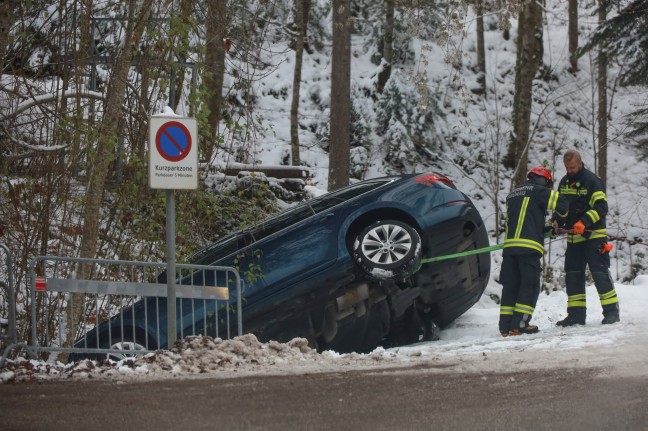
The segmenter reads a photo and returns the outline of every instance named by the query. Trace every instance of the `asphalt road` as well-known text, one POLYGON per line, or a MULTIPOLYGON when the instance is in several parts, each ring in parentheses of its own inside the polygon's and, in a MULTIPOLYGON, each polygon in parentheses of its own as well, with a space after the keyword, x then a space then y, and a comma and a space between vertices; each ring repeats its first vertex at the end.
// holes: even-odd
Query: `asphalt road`
POLYGON ((440 372, 424 366, 407 369, 279 376, 241 377, 230 379, 193 379, 146 381, 131 383, 103 381, 64 381, 26 382, 0 385, 0 429, 5 430, 77 430, 100 429, 150 430, 501 430, 509 429, 563 430, 648 430, 648 376, 615 377, 595 368, 536 370, 513 373, 462 373, 440 372))

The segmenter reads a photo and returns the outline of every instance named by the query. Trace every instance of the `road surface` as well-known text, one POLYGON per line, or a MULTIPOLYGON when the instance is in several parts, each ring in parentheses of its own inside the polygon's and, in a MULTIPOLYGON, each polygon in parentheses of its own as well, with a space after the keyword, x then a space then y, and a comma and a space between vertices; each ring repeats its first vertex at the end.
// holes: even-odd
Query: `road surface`
POLYGON ((100 429, 154 430, 402 430, 483 430, 487 429, 582 430, 648 430, 648 378, 610 375, 603 369, 545 369, 511 373, 446 373, 424 366, 414 368, 298 375, 241 377, 229 379, 200 378, 133 382, 113 381, 51 381, 0 385, 0 409, 3 430, 77 430, 100 429))

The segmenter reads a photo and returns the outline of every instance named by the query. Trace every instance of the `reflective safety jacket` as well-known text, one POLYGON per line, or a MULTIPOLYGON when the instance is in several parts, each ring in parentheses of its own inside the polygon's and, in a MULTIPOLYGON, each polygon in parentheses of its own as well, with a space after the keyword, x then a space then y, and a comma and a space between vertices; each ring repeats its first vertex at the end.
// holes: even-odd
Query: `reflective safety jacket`
POLYGON ((569 214, 564 225, 566 229, 571 229, 578 220, 582 221, 588 231, 581 235, 575 234, 569 234, 567 239, 569 243, 573 243, 582 242, 591 239, 606 238, 606 223, 605 218, 608 211, 608 207, 604 185, 602 180, 592 172, 584 168, 580 172, 571 178, 567 175, 562 178, 558 187, 558 191, 560 195, 566 197, 569 202, 569 214))
POLYGON ((532 181, 528 181, 523 185, 512 191, 506 198, 506 233, 503 254, 526 254, 533 253, 544 254, 545 217, 548 211, 554 211, 554 217, 561 222, 566 218, 569 206, 567 199, 552 189, 536 184, 532 181))

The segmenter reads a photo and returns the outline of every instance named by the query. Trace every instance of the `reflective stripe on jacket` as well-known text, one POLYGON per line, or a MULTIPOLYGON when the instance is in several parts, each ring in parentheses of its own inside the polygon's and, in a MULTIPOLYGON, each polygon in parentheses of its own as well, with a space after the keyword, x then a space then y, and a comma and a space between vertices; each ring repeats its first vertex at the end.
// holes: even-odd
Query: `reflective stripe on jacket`
POLYGON ((547 211, 553 211, 556 218, 563 221, 567 215, 568 207, 568 201, 557 192, 549 188, 528 181, 523 185, 514 190, 507 196, 506 201, 507 210, 506 231, 504 243, 504 254, 518 254, 535 253, 544 254, 544 238, 545 218, 547 211))
POLYGON ((578 220, 582 221, 588 231, 582 235, 574 234, 568 234, 567 239, 569 243, 576 243, 585 241, 591 239, 606 238, 606 223, 605 219, 608 211, 608 205, 604 185, 602 180, 592 172, 584 168, 580 172, 571 178, 567 175, 562 178, 558 187, 558 191, 560 195, 566 197, 569 202, 569 214, 564 225, 566 229, 571 229, 578 220))

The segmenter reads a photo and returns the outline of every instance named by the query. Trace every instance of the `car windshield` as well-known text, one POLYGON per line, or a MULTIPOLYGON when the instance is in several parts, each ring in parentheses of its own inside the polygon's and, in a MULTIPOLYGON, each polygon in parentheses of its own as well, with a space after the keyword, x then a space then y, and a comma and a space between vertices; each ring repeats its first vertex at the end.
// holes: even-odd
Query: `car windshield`
POLYGON ((341 203, 366 193, 390 182, 394 181, 394 178, 383 178, 373 180, 363 181, 309 200, 269 218, 252 227, 229 235, 215 243, 199 251, 190 257, 189 261, 196 264, 210 264, 252 243, 260 240, 287 227, 294 225, 307 218, 321 212, 329 209, 341 203))

